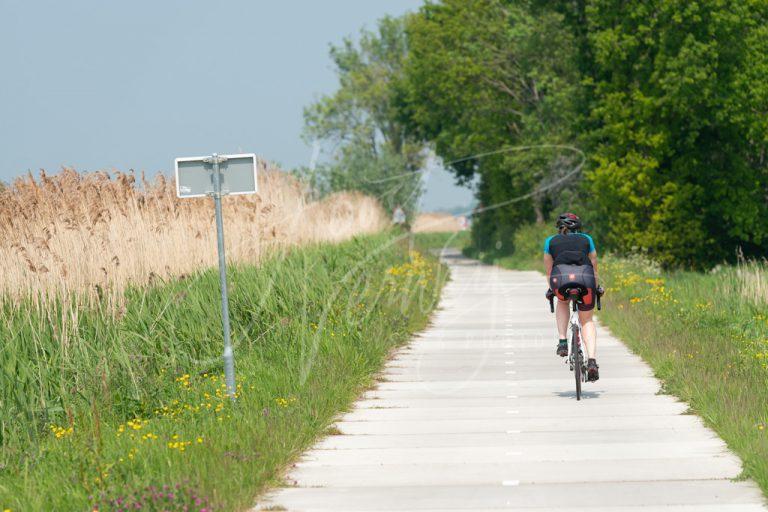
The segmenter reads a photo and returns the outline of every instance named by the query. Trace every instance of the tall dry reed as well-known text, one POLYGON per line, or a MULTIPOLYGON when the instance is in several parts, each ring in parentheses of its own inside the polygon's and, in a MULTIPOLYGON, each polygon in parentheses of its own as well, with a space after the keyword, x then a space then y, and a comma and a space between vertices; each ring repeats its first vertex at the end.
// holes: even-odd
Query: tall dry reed
POLYGON ((754 303, 760 306, 768 306, 768 264, 765 260, 761 261, 746 261, 742 259, 739 263, 735 270, 740 295, 745 301, 754 303))
POLYGON ((710 272, 717 275, 717 291, 725 297, 739 303, 751 304, 763 308, 768 306, 768 260, 747 260, 739 250, 737 255, 738 260, 736 265, 717 266, 710 272))
POLYGON ((420 213, 416 218, 413 225, 412 231, 418 233, 456 232, 461 231, 466 228, 462 224, 459 218, 447 213, 420 213))
MULTIPOLYGON (((52 177, 42 171, 37 179, 30 175, 18 179, 0 193, 0 259, 3 263, 0 292, 6 296, 61 297, 76 294, 93 298, 108 291, 117 294, 129 284, 145 284, 155 279, 177 276, 217 265, 216 236, 212 199, 177 199, 173 182, 160 174, 151 183, 130 173, 79 173, 72 169, 66 169, 52 177)), ((259 194, 225 198, 224 205, 227 256, 231 262, 257 262, 272 249, 310 242, 337 241, 382 229, 388 223, 385 213, 374 199, 355 193, 337 193, 317 202, 310 200, 303 185, 290 176, 260 161, 259 194)))

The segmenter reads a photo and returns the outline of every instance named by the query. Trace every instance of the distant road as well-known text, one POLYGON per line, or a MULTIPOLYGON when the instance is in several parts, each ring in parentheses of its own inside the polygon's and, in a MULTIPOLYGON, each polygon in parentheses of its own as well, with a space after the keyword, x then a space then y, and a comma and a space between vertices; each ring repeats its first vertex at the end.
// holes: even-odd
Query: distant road
POLYGON ((733 481, 741 471, 740 460, 729 452, 721 440, 672 397, 657 394, 660 386, 648 366, 602 328, 597 334, 601 381, 585 385, 586 396, 580 403, 575 400, 573 376, 554 352, 554 321, 544 297, 544 279, 538 273, 509 271, 478 264, 451 252, 444 256, 453 273, 432 326, 416 339, 387 366, 382 383, 336 424, 343 434, 324 438, 289 475, 295 486, 274 491, 254 510, 325 511, 486 511, 713 512, 765 512, 762 494, 752 482, 733 481))

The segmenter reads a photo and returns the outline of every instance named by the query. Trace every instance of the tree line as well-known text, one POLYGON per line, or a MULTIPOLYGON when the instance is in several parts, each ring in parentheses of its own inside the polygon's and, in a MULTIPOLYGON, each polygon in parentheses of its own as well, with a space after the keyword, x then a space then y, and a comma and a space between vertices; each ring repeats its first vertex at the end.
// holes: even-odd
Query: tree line
POLYGON ((358 42, 348 40, 330 51, 340 78, 339 90, 306 109, 307 137, 332 145, 332 159, 319 168, 316 177, 326 187, 359 188, 378 195, 392 208, 397 203, 413 209, 419 190, 418 174, 429 151, 434 152, 461 183, 477 180, 478 210, 474 217, 473 242, 481 251, 497 247, 510 251, 514 232, 527 223, 546 221, 564 209, 577 211, 603 247, 620 253, 643 252, 666 266, 706 267, 735 257, 737 250, 755 258, 768 253, 768 5, 765 0, 651 0, 637 3, 617 0, 444 0, 427 2, 419 11, 400 18, 383 18, 375 31, 363 31, 358 42))

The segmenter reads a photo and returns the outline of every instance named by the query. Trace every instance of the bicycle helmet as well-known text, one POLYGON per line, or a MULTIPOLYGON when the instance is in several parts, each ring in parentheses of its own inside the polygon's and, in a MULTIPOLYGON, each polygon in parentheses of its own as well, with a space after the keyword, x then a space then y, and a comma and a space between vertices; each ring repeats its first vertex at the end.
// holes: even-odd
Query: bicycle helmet
POLYGON ((576 215, 572 213, 564 213, 558 216, 556 224, 556 228, 560 229, 564 227, 571 231, 577 231, 581 229, 582 225, 581 219, 576 215))

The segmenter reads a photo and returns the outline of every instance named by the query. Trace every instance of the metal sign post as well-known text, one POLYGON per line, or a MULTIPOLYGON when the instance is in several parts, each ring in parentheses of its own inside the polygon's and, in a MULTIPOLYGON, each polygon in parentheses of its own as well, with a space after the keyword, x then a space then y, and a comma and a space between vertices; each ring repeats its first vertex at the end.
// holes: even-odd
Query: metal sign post
POLYGON ((224 349, 223 355, 227 396, 235 400, 236 387, 234 365, 234 353, 231 341, 231 332, 229 312, 222 202, 223 195, 256 193, 257 188, 255 154, 237 155, 219 155, 215 153, 209 157, 178 158, 175 162, 177 191, 178 198, 212 196, 214 200, 218 250, 224 349))
POLYGON ((223 356, 227 393, 233 400, 236 390, 234 367, 234 356, 231 341, 231 333, 228 300, 228 295, 223 221, 221 184, 222 180, 219 162, 226 161, 214 153, 210 159, 213 169, 214 190, 211 194, 214 198, 218 249, 222 315, 223 324, 224 346, 223 356))

